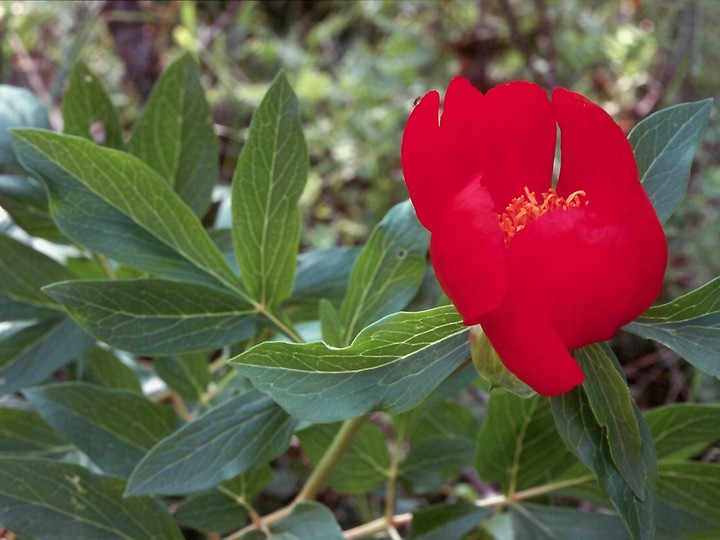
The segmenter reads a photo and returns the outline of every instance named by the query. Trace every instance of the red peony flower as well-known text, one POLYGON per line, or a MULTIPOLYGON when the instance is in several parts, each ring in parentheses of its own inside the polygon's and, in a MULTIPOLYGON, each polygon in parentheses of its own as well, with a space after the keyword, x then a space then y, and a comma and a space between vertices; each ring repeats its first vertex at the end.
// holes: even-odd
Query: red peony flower
POLYGON ((613 336, 619 328, 635 319, 649 307, 661 291, 668 250, 661 224, 640 182, 632 150, 622 131, 607 113, 581 95, 562 88, 554 90, 551 102, 539 86, 522 81, 495 87, 484 95, 459 76, 449 84, 440 121, 437 91, 427 93, 413 111, 405 129, 402 146, 402 164, 409 192, 420 221, 431 233, 430 255, 438 280, 468 326, 480 324, 506 367, 541 395, 557 395, 583 383, 583 373, 568 351, 613 336), (561 168, 556 188, 552 187, 557 122, 561 135, 561 168))

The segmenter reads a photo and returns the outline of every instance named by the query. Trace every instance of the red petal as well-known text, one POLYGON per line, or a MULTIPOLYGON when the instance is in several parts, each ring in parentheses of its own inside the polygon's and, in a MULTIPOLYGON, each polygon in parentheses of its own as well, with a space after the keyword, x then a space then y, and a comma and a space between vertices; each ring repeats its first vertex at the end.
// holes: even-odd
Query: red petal
POLYGON ((644 312, 657 298, 662 290, 668 257, 668 244, 661 224, 649 199, 645 197, 638 198, 632 213, 625 216, 624 226, 633 237, 635 248, 639 262, 637 282, 631 301, 627 305, 623 320, 623 325, 634 320, 644 312))
POLYGON ((439 101, 439 94, 435 90, 425 95, 420 102, 413 110, 406 125, 403 136, 401 153, 403 170, 410 197, 415 208, 418 218, 425 227, 430 230, 435 217, 446 200, 445 187, 442 181, 438 149, 440 132, 438 123, 439 101))
POLYGON ((550 396, 566 392, 583 383, 584 377, 582 371, 554 330, 542 316, 526 309, 515 300, 508 298, 501 308, 483 318, 482 328, 506 367, 520 379, 540 394, 550 396))
POLYGON ((646 197, 638 178, 637 167, 630 144, 621 129, 605 111, 579 94, 561 88, 554 90, 552 104, 561 132, 561 170, 557 189, 559 194, 565 197, 577 190, 584 190, 596 211, 605 211, 617 214, 633 211, 637 198, 646 197))
POLYGON ((461 314, 466 325, 478 324, 480 316, 498 306, 503 299, 508 286, 507 251, 504 246, 504 239, 488 192, 477 180, 468 185, 445 206, 431 237, 430 254, 437 278, 445 292, 461 314))
POLYGON ((556 331, 567 348, 571 349, 611 338, 621 327, 647 308, 659 292, 657 279, 643 283, 643 267, 648 263, 630 231, 605 214, 590 213, 590 206, 549 213, 532 222, 515 236, 510 246, 511 289, 527 309, 542 314, 556 331))
POLYGON ((548 190, 551 186, 552 173, 556 142, 556 125, 551 105, 544 91, 537 85, 525 82, 514 82, 492 88, 485 96, 482 119, 477 125, 482 137, 479 148, 484 158, 483 184, 487 186, 495 202, 496 213, 502 213, 512 199, 523 194, 525 186, 539 194, 548 190))
POLYGON ((484 100, 482 93, 473 87, 469 81, 460 77, 455 77, 449 84, 444 100, 440 128, 441 173, 442 177, 439 181, 446 193, 454 195, 458 192, 470 181, 474 180, 482 173, 484 153, 480 151, 481 147, 482 126, 480 122, 484 100))

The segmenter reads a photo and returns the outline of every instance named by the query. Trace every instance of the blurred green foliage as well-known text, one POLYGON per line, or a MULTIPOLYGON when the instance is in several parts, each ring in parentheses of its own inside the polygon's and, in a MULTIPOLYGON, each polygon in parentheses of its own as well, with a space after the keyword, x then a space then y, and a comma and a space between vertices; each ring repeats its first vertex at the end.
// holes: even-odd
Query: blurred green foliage
MULTIPOLYGON (((303 240, 307 247, 359 244, 391 206, 407 196, 398 159, 403 125, 415 99, 431 89, 443 89, 452 76, 461 73, 482 89, 513 79, 532 79, 549 89, 560 85, 581 92, 613 113, 626 131, 652 111, 678 103, 713 97, 720 87, 720 49, 716 30, 720 22, 720 3, 713 0, 595 0, 589 3, 572 0, 305 0, 185 2, 111 2, 5 1, 0 4, 3 43, 0 82, 26 86, 57 107, 71 65, 80 58, 105 82, 126 126, 132 125, 143 99, 137 81, 121 60, 123 54, 153 59, 163 65, 186 49, 198 56, 222 145, 221 177, 228 183, 247 132, 250 115, 277 71, 284 70, 299 95, 312 164, 309 182, 301 202, 306 225, 303 240), (123 43, 116 32, 121 25, 140 27, 139 40, 123 43)), ((696 165, 687 202, 667 225, 672 254, 668 278, 668 297, 697 286, 720 271, 716 230, 720 193, 720 126, 711 120, 696 165)))

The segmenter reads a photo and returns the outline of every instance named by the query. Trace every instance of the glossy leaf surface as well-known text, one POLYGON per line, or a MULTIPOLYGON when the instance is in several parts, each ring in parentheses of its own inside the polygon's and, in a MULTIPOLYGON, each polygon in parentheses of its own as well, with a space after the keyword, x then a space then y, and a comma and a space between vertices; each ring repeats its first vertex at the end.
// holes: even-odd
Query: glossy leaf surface
POLYGON ((230 361, 261 390, 266 392, 284 408, 297 418, 319 423, 337 421, 359 416, 373 410, 400 412, 411 409, 418 404, 451 373, 469 357, 467 331, 453 307, 444 307, 416 313, 400 313, 388 317, 363 330, 348 348, 337 349, 321 343, 296 344, 269 342, 260 344, 230 361))

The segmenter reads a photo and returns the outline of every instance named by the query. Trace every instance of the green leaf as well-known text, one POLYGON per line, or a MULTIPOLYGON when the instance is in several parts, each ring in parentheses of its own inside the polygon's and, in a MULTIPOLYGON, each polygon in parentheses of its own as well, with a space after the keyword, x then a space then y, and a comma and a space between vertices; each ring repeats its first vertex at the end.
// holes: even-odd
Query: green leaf
POLYGON ((201 491, 215 486, 219 483, 251 469, 261 466, 282 453, 288 446, 296 422, 266 396, 253 390, 232 399, 214 408, 165 439, 152 449, 139 464, 130 479, 126 495, 153 494, 180 494, 201 491))
POLYGON ((0 164, 14 171, 19 172, 23 171, 23 167, 16 157, 12 144, 9 131, 11 128, 26 127, 33 127, 45 129, 51 129, 47 110, 35 94, 26 89, 7 85, 0 85, 0 164))
POLYGON ((398 311, 406 306, 415 295, 425 274, 427 253, 429 242, 429 233, 418 221, 411 203, 409 200, 394 206, 375 228, 353 267, 349 281, 347 294, 341 306, 339 314, 344 333, 342 341, 332 345, 341 346, 348 345, 359 331, 382 317, 398 311))
POLYGON ((408 540, 445 540, 462 538, 471 531, 483 520, 490 516, 491 511, 486 508, 482 508, 466 503, 455 503, 433 506, 413 513, 412 528, 408 540))
POLYGON ((0 395, 11 393, 44 380, 60 367, 79 356, 94 344, 94 340, 81 331, 71 319, 64 317, 42 321, 17 331, 0 342, 0 395))
MULTIPOLYGON (((338 492, 350 494, 362 494, 368 492, 382 484, 386 481, 390 464, 386 438, 376 425, 365 422, 360 430, 327 479, 327 485, 338 492)), ((340 428, 340 424, 318 424, 297 433, 303 451, 314 465, 318 464, 340 428)))
POLYGON ((645 413, 645 418, 654 442, 658 458, 673 457, 692 457, 707 446, 720 439, 720 405, 712 404, 695 404, 685 403, 670 405, 654 409, 645 413))
POLYGON ((96 464, 107 473, 127 478, 145 453, 164 437, 173 433, 177 420, 171 410, 150 401, 141 395, 133 392, 106 389, 85 383, 64 382, 60 384, 40 386, 24 392, 39 414, 54 428, 87 455, 96 464))
POLYGON ((239 540, 344 540, 343 533, 331 511, 327 507, 315 502, 301 502, 295 505, 289 516, 271 527, 269 537, 258 531, 252 531, 241 536, 239 540))
POLYGON ((155 171, 133 156, 113 149, 100 147, 85 139, 38 130, 14 130, 13 137, 15 150, 24 165, 46 183, 50 195, 52 216, 62 231, 88 248, 105 254, 114 259, 161 276, 222 287, 220 283, 244 295, 242 283, 210 238, 193 212, 155 171))
POLYGON ((249 504, 254 497, 273 479, 272 471, 268 465, 258 469, 238 476, 219 485, 216 489, 190 496, 177 507, 173 515, 179 524, 207 534, 214 532, 224 534, 240 527, 246 520, 247 516, 245 504, 249 504))
POLYGON ((613 461, 617 469, 629 486, 640 499, 644 499, 647 480, 655 475, 655 471, 647 468, 651 465, 655 467, 655 460, 648 464, 641 450, 643 443, 633 401, 619 365, 614 363, 614 355, 607 345, 593 345, 577 350, 575 356, 585 375, 584 389, 594 416, 605 433, 613 461))
POLYGON ((553 468, 567 461, 569 456, 552 425, 553 421, 548 400, 540 396, 523 399, 514 394, 497 390, 492 392, 486 413, 487 417, 478 435, 475 466, 482 480, 498 482, 505 493, 513 493, 517 490, 536 486, 551 480, 549 476, 553 468))
POLYGON ((641 454, 646 464, 643 468, 652 473, 646 480, 644 499, 639 499, 615 467, 604 430, 598 423, 591 409, 585 390, 579 386, 570 392, 551 398, 551 407, 557 428, 566 445, 581 462, 593 472, 615 508, 621 516, 634 540, 653 540, 655 528, 655 455, 649 432, 639 412, 635 409, 642 440, 641 454))
POLYGON ((94 347, 82 358, 83 376, 84 379, 95 384, 111 389, 126 390, 138 393, 142 391, 138 380, 138 376, 133 369, 124 363, 114 354, 99 347, 94 347))
POLYGON ((720 277, 670 303, 650 308, 643 316, 626 326, 625 330, 645 338, 656 340, 673 350, 699 369, 716 377, 720 377, 720 363, 717 358, 720 353, 720 277))
POLYGON ((343 342, 343 330, 337 310, 329 300, 321 299, 319 305, 319 316, 322 338, 325 343, 332 346, 343 342))
POLYGON ((204 394, 210 381, 210 375, 207 357, 201 353, 189 353, 183 355, 168 357, 159 357, 154 359, 153 364, 156 372, 168 385, 172 389, 187 399, 197 400, 204 394))
POLYGON ((233 178, 232 199, 233 238, 238 265, 250 296, 267 308, 273 308, 292 294, 300 232, 300 220, 298 201, 307 179, 308 167, 308 156, 299 116, 299 107, 294 92, 281 72, 275 79, 253 117, 249 135, 241 155, 233 178))
POLYGON ((284 304, 284 310, 296 320, 300 318, 309 319, 318 319, 318 304, 322 300, 329 301, 333 307, 339 307, 347 290, 350 272, 360 252, 359 248, 335 247, 306 252, 299 255, 297 261, 297 269, 293 291, 291 296, 284 304))
POLYGON ((191 54, 185 53, 165 69, 155 85, 151 95, 134 127, 128 146, 128 151, 141 159, 161 175, 197 215, 202 217, 208 209, 212 192, 218 177, 218 142, 214 132, 210 107, 206 100, 197 65, 191 54))
POLYGON ((30 177, 15 175, 0 175, 0 205, 11 217, 14 223, 26 231, 29 235, 45 238, 56 243, 68 243, 67 239, 58 229, 49 214, 47 194, 43 185, 36 180, 30 177))
POLYGON ((35 411, 16 408, 0 407, 0 454, 4 456, 18 455, 16 456, 36 457, 51 456, 66 452, 72 448, 68 442, 58 433, 51 428, 35 411))
POLYGON ((661 462, 658 481, 658 499, 657 508, 659 525, 669 530, 682 533, 699 532, 708 532, 720 534, 720 514, 717 508, 717 502, 720 498, 720 467, 716 464, 693 462, 670 462, 661 462))
POLYGON ((473 439, 466 437, 457 437, 436 436, 431 438, 425 439, 413 446, 408 456, 401 464, 399 470, 399 476, 402 482, 410 486, 415 493, 425 493, 438 491, 446 479, 456 478, 460 470, 471 465, 476 449, 476 444, 473 439))
POLYGON ((123 498, 125 482, 116 478, 93 475, 86 469, 76 465, 46 460, 2 457, 0 461, 0 523, 23 538, 51 538, 55 540, 93 540, 97 539, 142 540, 182 540, 182 536, 165 508, 156 501, 148 497, 123 498))
POLYGON ((122 149, 124 145, 122 134, 122 128, 118 114, 110 99, 103 85, 84 63, 78 62, 74 67, 70 77, 69 86, 63 97, 62 110, 65 134, 80 136, 112 148, 122 149))
POLYGON ((252 309, 239 297, 229 292, 199 285, 152 279, 137 280, 93 281, 71 281, 50 285, 43 290, 64 305, 78 324, 95 337, 116 348, 147 355, 162 355, 221 347, 244 339, 255 333, 256 327, 252 309))
POLYGON ((349 347, 340 349, 329 347, 321 342, 302 344, 265 342, 230 360, 257 388, 270 394, 275 401, 297 418, 317 423, 332 422, 360 416, 373 410, 385 410, 396 413, 411 409, 417 405, 451 373, 469 358, 467 331, 453 307, 443 307, 423 312, 394 314, 363 330, 349 347))
POLYGON ((559 507, 552 507, 529 503, 511 505, 512 526, 516 538, 527 540, 624 540, 630 537, 621 519, 617 516, 559 507))
POLYGON ((665 221, 676 209, 685 196, 693 158, 697 149, 700 137, 709 117, 712 106, 712 98, 702 101, 677 105, 660 111, 643 120, 633 129, 628 138, 634 150, 641 181, 650 198, 661 221, 665 221))
POLYGON ((62 313, 62 307, 41 291, 42 287, 52 282, 70 279, 74 277, 65 267, 49 257, 24 244, 5 235, 0 235, 0 320, 5 321, 38 318, 62 313))
POLYGON ((471 410, 464 406, 451 401, 429 404, 425 403, 408 413, 410 420, 407 430, 407 437, 411 444, 438 436, 450 438, 455 437, 465 437, 473 441, 477 438, 477 434, 480 424, 471 410))

